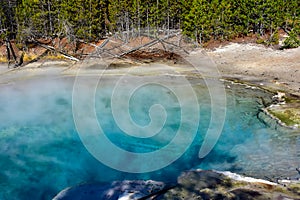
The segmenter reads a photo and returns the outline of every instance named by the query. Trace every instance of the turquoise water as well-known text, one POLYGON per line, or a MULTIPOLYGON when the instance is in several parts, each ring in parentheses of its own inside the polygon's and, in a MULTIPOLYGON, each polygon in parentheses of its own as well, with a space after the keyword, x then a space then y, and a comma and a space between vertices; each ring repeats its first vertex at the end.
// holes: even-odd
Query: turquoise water
MULTIPOLYGON (((227 113, 224 128, 221 136, 212 152, 203 159, 198 159, 198 152, 208 127, 210 116, 210 98, 206 88, 201 81, 194 81, 194 86, 200 105, 200 120, 196 138, 186 152, 176 161, 163 169, 152 172, 139 174, 121 172, 110 168, 102 164, 87 151, 81 141, 75 127, 72 112, 72 93, 74 78, 70 77, 45 77, 21 81, 0 86, 0 179, 0 199, 51 199, 60 191, 66 187, 88 182, 109 182, 114 180, 135 179, 150 179, 168 182, 176 181, 176 177, 183 171, 194 168, 226 170, 261 178, 267 177, 272 178, 281 176, 286 177, 292 177, 297 175, 295 168, 300 166, 300 133, 294 130, 286 130, 266 123, 258 117, 259 110, 262 106, 261 101, 262 97, 269 101, 271 95, 259 90, 246 89, 246 86, 224 83, 231 87, 226 90, 227 96, 227 113)), ((141 153, 155 151, 165 146, 175 135, 180 122, 181 109, 176 97, 169 91, 156 85, 146 88, 142 88, 135 94, 130 102, 132 119, 139 125, 144 126, 151 122, 147 113, 152 104, 161 104, 165 109, 167 115, 164 129, 156 136, 145 139, 125 135, 116 125, 112 116, 109 97, 112 91, 111 85, 107 82, 97 89, 95 105, 98 119, 100 124, 110 140, 120 147, 129 151, 141 153)), ((109 151, 105 153, 113 158, 109 151)), ((86 83, 89 88, 88 77, 86 83)))

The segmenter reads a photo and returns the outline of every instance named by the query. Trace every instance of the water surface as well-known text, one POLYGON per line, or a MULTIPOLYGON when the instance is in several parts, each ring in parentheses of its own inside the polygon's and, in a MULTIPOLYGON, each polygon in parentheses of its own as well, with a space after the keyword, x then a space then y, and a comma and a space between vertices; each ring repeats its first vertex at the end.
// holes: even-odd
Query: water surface
MULTIPOLYGON (((148 173, 134 174, 117 171, 102 164, 87 151, 80 140, 74 124, 72 112, 72 93, 74 77, 61 77, 51 76, 26 80, 0 85, 0 167, 0 199, 52 199, 61 189, 81 183, 96 181, 106 183, 114 180, 135 179, 150 179, 168 182, 176 181, 177 176, 183 171, 193 168, 228 170, 239 173, 262 178, 266 176, 272 178, 281 176, 286 177, 296 176, 295 168, 300 166, 300 133, 294 130, 287 130, 269 125, 257 117, 262 105, 261 97, 270 100, 270 94, 260 90, 254 90, 242 85, 234 85, 227 83, 230 87, 226 89, 227 95, 227 113, 224 128, 221 136, 212 152, 203 159, 198 159, 198 152, 208 127, 211 115, 210 98, 206 87, 201 80, 193 80, 193 87, 198 97, 200 108, 200 122, 195 140, 182 157, 170 165, 160 170, 148 173)), ((99 122, 108 138, 121 148, 134 152, 148 152, 156 150, 166 145, 174 136, 179 125, 181 110, 175 95, 155 85, 148 88, 142 88, 135 94, 130 102, 132 119, 139 125, 147 125, 149 121, 148 110, 155 103, 162 104, 168 114, 165 125, 158 136, 145 139, 131 137, 123 133, 114 122, 111 112, 110 97, 112 90, 112 86, 108 80, 97 89, 95 106, 99 122)), ((86 86, 89 87, 89 76, 86 81, 86 86)))

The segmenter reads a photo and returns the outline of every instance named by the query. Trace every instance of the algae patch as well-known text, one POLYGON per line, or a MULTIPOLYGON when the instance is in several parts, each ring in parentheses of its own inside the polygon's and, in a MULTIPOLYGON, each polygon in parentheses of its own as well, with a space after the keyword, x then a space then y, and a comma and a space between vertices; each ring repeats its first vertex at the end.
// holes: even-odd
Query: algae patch
POLYGON ((298 114, 296 113, 292 110, 279 110, 281 111, 273 110, 269 110, 270 113, 279 119, 288 126, 292 126, 299 125, 300 123, 300 116, 296 115, 298 114))
POLYGON ((297 101, 296 106, 295 103, 291 104, 287 104, 281 105, 271 106, 268 108, 268 112, 285 124, 285 125, 290 126, 296 127, 300 127, 300 105, 297 101))

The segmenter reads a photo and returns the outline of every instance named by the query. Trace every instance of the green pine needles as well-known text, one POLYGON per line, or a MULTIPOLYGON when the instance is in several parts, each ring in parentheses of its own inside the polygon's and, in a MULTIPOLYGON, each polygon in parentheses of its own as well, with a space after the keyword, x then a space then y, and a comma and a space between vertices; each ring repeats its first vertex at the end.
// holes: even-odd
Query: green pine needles
POLYGON ((153 34, 162 32, 166 33, 173 29, 181 29, 184 34, 192 38, 199 43, 204 43, 210 40, 230 40, 236 37, 246 36, 250 34, 255 34, 261 36, 268 34, 272 37, 269 43, 277 43, 277 35, 272 35, 277 29, 282 29, 290 33, 284 44, 286 48, 290 48, 299 46, 299 30, 300 18, 300 4, 298 0, 142 0, 70 0, 66 1, 62 0, 0 0, 0 38, 5 38, 16 39, 20 42, 25 41, 31 38, 52 37, 66 37, 72 40, 76 40, 81 39, 87 41, 91 41, 103 38, 116 32, 123 32, 128 35, 139 35, 143 32, 147 32, 153 34))

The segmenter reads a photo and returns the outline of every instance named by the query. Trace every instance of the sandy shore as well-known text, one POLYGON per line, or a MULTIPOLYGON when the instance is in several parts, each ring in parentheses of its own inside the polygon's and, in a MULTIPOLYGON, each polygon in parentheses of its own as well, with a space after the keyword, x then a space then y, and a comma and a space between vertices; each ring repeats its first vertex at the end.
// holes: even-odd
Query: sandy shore
MULTIPOLYGON (((283 91, 296 95, 300 97, 300 48, 284 50, 277 50, 260 45, 254 44, 245 44, 231 43, 227 45, 219 47, 214 50, 204 50, 207 54, 216 64, 220 72, 223 77, 236 79, 271 88, 271 89, 283 91)), ((18 74, 21 70, 23 74, 29 71, 29 74, 38 74, 48 67, 54 67, 56 66, 63 70, 70 69, 74 69, 81 64, 77 64, 75 67, 70 67, 75 63, 68 61, 38 61, 40 62, 33 63, 17 69, 8 69, 5 63, 0 64, 0 81, 6 76, 12 76, 12 74, 18 74)), ((203 49, 200 49, 199 55, 203 53, 203 49)), ((114 68, 116 73, 117 69, 118 68, 114 68)), ((69 74, 73 71, 69 70, 69 74)))
POLYGON ((212 57, 224 77, 239 79, 243 81, 250 82, 268 87, 275 90, 285 91, 295 95, 300 96, 300 48, 284 50, 275 50, 271 48, 267 48, 261 45, 251 44, 241 44, 233 43, 226 46, 218 48, 215 50, 208 52, 208 55, 212 57))
POLYGON ((296 129, 300 127, 300 48, 284 50, 275 50, 271 48, 267 48, 261 45, 253 44, 241 44, 233 43, 226 46, 218 48, 212 51, 209 51, 208 54, 214 61, 218 67, 223 77, 244 82, 253 84, 265 89, 278 93, 274 97, 274 105, 271 105, 264 109, 265 113, 276 120, 281 125, 296 129))

